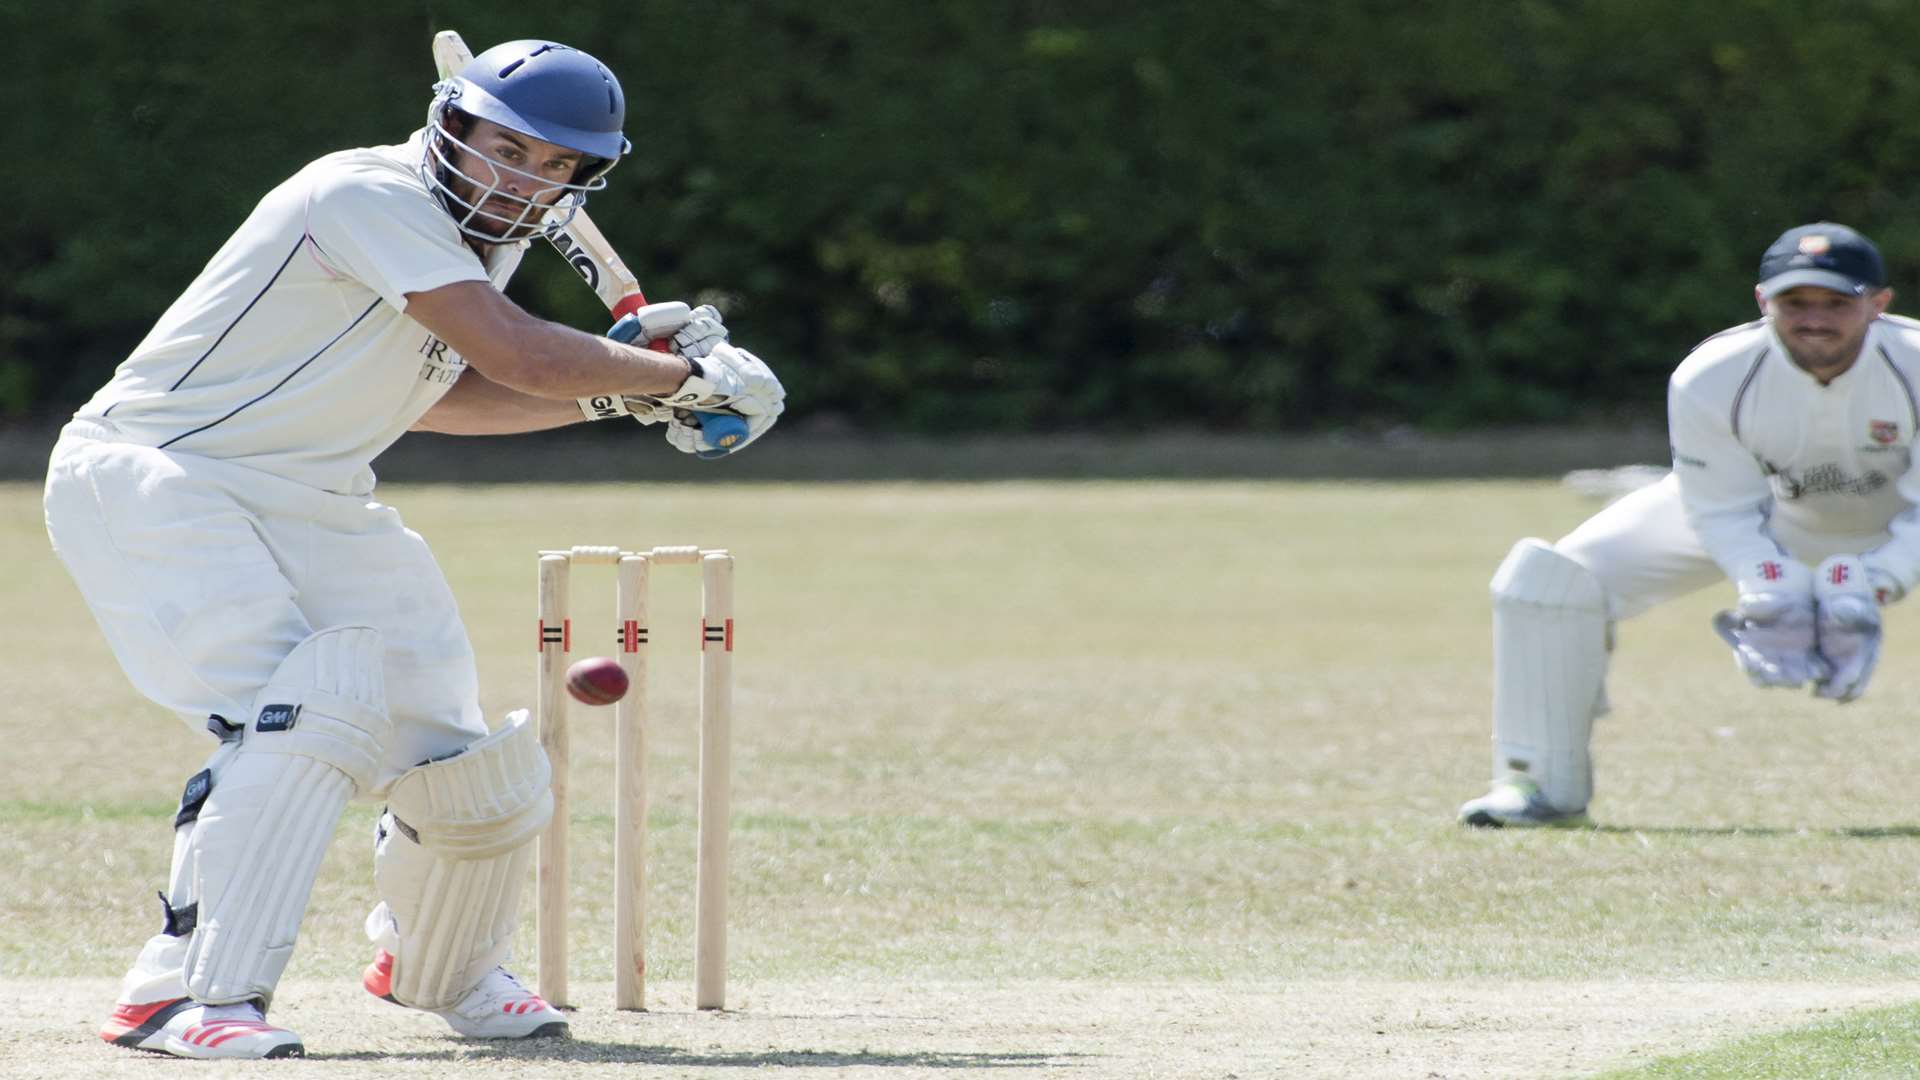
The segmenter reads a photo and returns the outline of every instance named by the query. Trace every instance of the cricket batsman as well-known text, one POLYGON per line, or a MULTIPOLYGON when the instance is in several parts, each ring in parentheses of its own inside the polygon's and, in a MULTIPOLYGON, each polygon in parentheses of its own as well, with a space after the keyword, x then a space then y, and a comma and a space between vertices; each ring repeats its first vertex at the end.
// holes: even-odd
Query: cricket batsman
POLYGON ((51 540, 131 682, 211 744, 206 764, 184 785, 157 931, 138 952, 100 1036, 115 1045, 191 1058, 279 1058, 304 1054, 301 1037, 267 1019, 325 849, 350 798, 382 804, 373 862, 378 901, 366 923, 375 951, 364 985, 393 1004, 437 1014, 461 1037, 565 1037, 567 1020, 505 970, 533 839, 550 817, 549 766, 523 709, 490 728, 480 714, 475 658, 447 583, 422 539, 374 497, 373 459, 410 429, 473 435, 525 432, 617 415, 660 426, 674 449, 710 456, 757 441, 782 413, 784 390, 765 362, 735 345, 714 308, 656 303, 635 313, 658 352, 539 319, 502 294, 530 242, 563 224, 628 150, 623 92, 613 73, 585 51, 528 39, 494 46, 435 88, 426 125, 405 143, 329 153, 270 191, 106 383, 64 429, 49 461, 44 510, 51 540), (721 448, 707 442, 696 418, 661 401, 738 416, 748 436, 721 448))

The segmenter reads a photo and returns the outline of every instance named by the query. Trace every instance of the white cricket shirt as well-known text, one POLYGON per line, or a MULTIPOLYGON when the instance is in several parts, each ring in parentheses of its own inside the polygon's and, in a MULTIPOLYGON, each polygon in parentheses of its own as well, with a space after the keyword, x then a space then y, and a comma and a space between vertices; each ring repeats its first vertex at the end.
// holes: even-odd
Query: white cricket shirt
POLYGON ((1734 580, 1747 575, 1754 564, 1781 554, 1768 529, 1773 518, 1812 535, 1871 538, 1871 550, 1861 550, 1870 566, 1888 572, 1910 590, 1920 576, 1920 524, 1913 509, 1920 503, 1920 480, 1912 468, 1912 446, 1920 420, 1920 321, 1885 315, 1870 325, 1858 360, 1826 386, 1794 364, 1767 319, 1731 329, 1702 342, 1677 369, 1670 380, 1668 410, 1675 469, 1689 522, 1716 563, 1734 580))
POLYGON ((424 131, 405 144, 348 150, 321 157, 269 192, 106 384, 76 415, 104 419, 125 440, 188 454, 223 459, 336 493, 367 494, 374 488, 371 461, 409 429, 449 388, 466 366, 457 354, 404 314, 405 295, 461 281, 489 281, 504 288, 527 244, 497 245, 484 266, 417 174, 424 131))

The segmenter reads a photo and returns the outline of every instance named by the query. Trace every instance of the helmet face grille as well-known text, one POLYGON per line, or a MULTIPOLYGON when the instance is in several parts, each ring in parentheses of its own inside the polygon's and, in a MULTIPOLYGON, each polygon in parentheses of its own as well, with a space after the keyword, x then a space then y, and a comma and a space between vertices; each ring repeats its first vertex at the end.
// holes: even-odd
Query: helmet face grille
POLYGON ((461 234, 492 245, 554 235, 569 224, 590 193, 606 187, 605 176, 617 159, 584 158, 572 182, 561 184, 492 159, 457 135, 448 124, 449 114, 461 109, 459 87, 451 81, 443 83, 430 108, 419 169, 422 180, 453 218, 461 234), (522 197, 504 189, 513 178, 521 179, 530 194, 522 197), (495 208, 504 203, 507 213, 495 208))
POLYGON ((537 39, 498 44, 475 57, 456 74, 436 87, 419 172, 466 236, 488 243, 516 242, 532 236, 553 234, 568 222, 589 193, 605 186, 605 175, 632 146, 620 131, 624 120, 624 96, 615 75, 591 55, 561 44, 537 39), (448 122, 449 108, 533 139, 581 153, 583 160, 568 184, 558 184, 487 157, 454 133, 448 122), (503 190, 509 183, 533 195, 524 197, 503 190))

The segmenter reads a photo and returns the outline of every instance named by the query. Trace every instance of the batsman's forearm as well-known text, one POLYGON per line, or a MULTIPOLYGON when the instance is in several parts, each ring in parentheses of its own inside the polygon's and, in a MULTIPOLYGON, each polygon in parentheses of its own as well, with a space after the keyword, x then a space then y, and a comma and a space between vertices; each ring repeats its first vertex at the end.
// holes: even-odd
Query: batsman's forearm
POLYGON ((678 389, 691 374, 688 362, 673 355, 627 345, 531 315, 486 283, 467 281, 408 295, 407 314, 459 353, 469 365, 495 383, 536 397, 567 401, 591 395, 660 396, 678 389))
POLYGON ((577 403, 532 396, 496 383, 470 367, 446 394, 413 425, 411 430, 460 435, 499 435, 544 430, 584 421, 584 416, 577 403))
POLYGON ((483 366, 481 370, 496 382, 538 397, 570 401, 579 397, 600 394, 662 396, 677 390, 692 372, 686 359, 622 343, 556 323, 540 321, 538 328, 527 328, 511 357, 496 358, 495 371, 483 366))

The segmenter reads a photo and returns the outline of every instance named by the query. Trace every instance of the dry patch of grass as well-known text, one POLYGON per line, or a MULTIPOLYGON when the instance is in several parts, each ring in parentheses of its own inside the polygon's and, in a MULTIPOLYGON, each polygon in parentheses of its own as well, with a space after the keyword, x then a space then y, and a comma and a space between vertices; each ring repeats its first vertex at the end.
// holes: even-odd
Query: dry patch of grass
MULTIPOLYGON (((930 1080, 976 1074, 998 1077, 1095 1076, 1104 1078, 1289 1076, 1381 1080, 1415 1077, 1484 1080, 1577 1076, 1601 1067, 1910 997, 1920 985, 1483 982, 1456 983, 1330 982, 1227 984, 1038 981, 882 984, 861 980, 755 984, 744 988, 736 1012, 693 1013, 686 993, 663 992, 654 1012, 627 1015, 610 1010, 611 984, 581 984, 572 1042, 484 1043, 452 1039, 437 1018, 397 1009, 339 980, 287 983, 273 1018, 300 1032, 311 1053, 306 1061, 192 1066, 195 1075, 325 1075, 329 1077, 602 1076, 610 1066, 641 1066, 664 1076, 885 1076, 893 1080, 930 1080)), ((6 980, 0 986, 18 1006, 0 1020, 0 1078, 172 1076, 184 1065, 107 1046, 91 1036, 114 985, 108 980, 6 980)))

